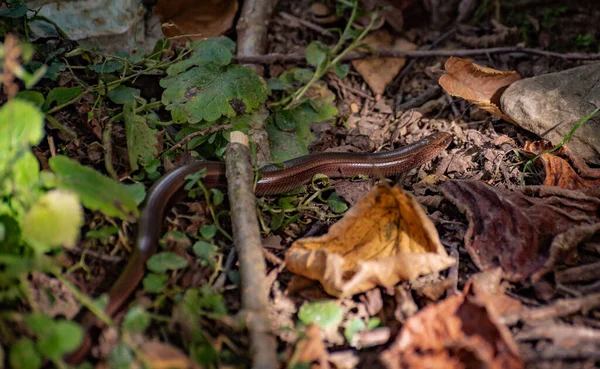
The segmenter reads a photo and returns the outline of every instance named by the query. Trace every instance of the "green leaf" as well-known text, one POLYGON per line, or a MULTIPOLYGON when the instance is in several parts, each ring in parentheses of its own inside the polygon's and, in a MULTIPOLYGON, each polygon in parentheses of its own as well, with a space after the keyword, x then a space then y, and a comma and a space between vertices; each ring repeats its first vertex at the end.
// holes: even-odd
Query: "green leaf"
POLYGON ((336 63, 334 67, 335 72, 337 76, 343 79, 344 78, 348 75, 350 68, 351 67, 347 64, 336 63))
POLYGON ((30 90, 22 90, 24 91, 19 91, 16 96, 16 98, 21 100, 28 101, 32 103, 39 108, 44 104, 45 98, 43 94, 38 91, 30 90))
POLYGON ((215 225, 211 224, 207 225, 205 224, 200 227, 200 233, 204 239, 211 239, 215 236, 217 229, 215 225))
POLYGON ((213 206, 214 205, 217 206, 221 204, 223 202, 224 198, 223 192, 221 190, 213 188, 212 190, 211 188, 213 206))
POLYGON ((93 71, 97 73, 112 73, 120 70, 123 69, 123 63, 119 60, 113 59, 109 59, 105 61, 105 62, 97 64, 92 65, 88 65, 86 68, 91 71, 93 71))
POLYGON ((124 319, 123 326, 124 329, 129 332, 136 333, 142 332, 147 329, 150 323, 150 315, 142 307, 135 305, 129 309, 124 319))
POLYGON ((36 335, 40 336, 46 334, 51 330, 54 323, 52 319, 48 316, 44 314, 39 313, 37 314, 32 314, 25 317, 25 321, 27 325, 36 335))
POLYGON ((276 213, 272 214, 272 216, 270 226, 272 230, 277 230, 282 226, 285 216, 286 215, 282 212, 278 212, 280 213, 276 213))
POLYGON ((86 232, 85 237, 87 239, 98 239, 103 241, 107 241, 110 236, 115 235, 119 232, 119 227, 115 226, 110 226, 108 227, 103 227, 86 232))
POLYGON ((158 151, 157 142, 157 131, 149 127, 146 122, 145 118, 135 114, 135 101, 130 101, 125 104, 123 110, 126 132, 127 144, 129 156, 129 163, 132 170, 136 171, 138 168, 138 159, 157 156, 158 151))
POLYGON ((83 210, 76 195, 70 192, 61 190, 52 190, 43 195, 28 211, 23 220, 23 239, 41 253, 49 251, 53 247, 63 246, 71 249, 79 238, 80 230, 84 223, 83 210))
POLYGON ((139 97, 141 93, 139 89, 121 85, 118 87, 111 90, 107 93, 108 98, 116 104, 122 105, 130 101, 134 100, 134 95, 139 97))
POLYGON ((12 7, 0 11, 0 17, 15 18, 19 18, 25 16, 28 10, 27 4, 26 4, 22 1, 18 0, 20 1, 13 1, 12 3, 12 7))
POLYGON ((322 44, 316 41, 312 41, 308 46, 306 50, 306 59, 309 64, 315 67, 317 67, 326 61, 329 49, 322 44))
POLYGON ((113 348, 108 357, 108 367, 111 369, 130 369, 132 366, 134 358, 133 352, 124 344, 120 344, 113 348))
POLYGON ((266 101, 268 89, 263 79, 250 69, 239 65, 230 65, 226 67, 219 67, 212 64, 202 65, 175 76, 165 78, 160 81, 160 85, 165 88, 162 97, 162 102, 170 112, 175 123, 197 123, 201 121, 213 122, 223 116, 232 117, 253 111, 266 101))
POLYGON ((21 338, 12 345, 9 355, 9 359, 10 367, 16 369, 37 369, 41 367, 42 361, 33 341, 27 338, 21 338))
POLYGON ((316 323, 320 328, 326 328, 332 326, 336 326, 340 324, 343 318, 344 313, 341 307, 334 301, 320 301, 316 302, 306 303, 299 308, 298 317, 304 324, 316 323))
POLYGON ((357 333, 366 329, 366 326, 363 320, 359 318, 355 318, 350 321, 344 331, 344 335, 347 341, 347 342, 351 343, 352 341, 353 336, 357 333))
POLYGON ((48 94, 45 102, 42 110, 47 111, 52 105, 54 103, 59 106, 77 97, 82 94, 82 89, 79 85, 78 86, 69 88, 65 87, 57 87, 51 90, 48 94))
POLYGON ((329 207, 334 213, 339 214, 345 212, 348 208, 347 204, 345 202, 338 194, 334 192, 327 198, 327 203, 329 207))
POLYGON ((54 321, 49 330, 39 337, 36 345, 41 354, 50 358, 59 358, 65 354, 73 351, 79 347, 83 340, 83 329, 76 323, 71 321, 61 320, 59 321, 54 321))
POLYGON ((197 241, 193 246, 193 250, 196 255, 204 260, 208 261, 212 261, 215 254, 214 246, 212 244, 205 241, 197 241))
POLYGON ((198 316, 204 313, 210 313, 219 316, 223 316, 227 315, 227 311, 223 296, 212 291, 209 286, 203 285, 202 287, 188 290, 185 294, 182 303, 187 313, 193 316, 198 316))
POLYGON ((86 208, 93 210, 99 210, 104 214, 111 217, 118 217, 126 221, 131 216, 138 217, 137 203, 125 186, 111 179, 88 167, 84 166, 73 160, 64 156, 57 156, 49 159, 49 165, 56 175, 60 188, 70 190, 76 193, 86 208))
POLYGON ((371 317, 367 324, 367 329, 371 330, 379 326, 381 322, 381 320, 380 319, 376 317, 371 317))
POLYGON ((143 202, 146 196, 146 191, 145 187, 142 182, 137 182, 137 183, 126 185, 125 186, 128 191, 133 198, 135 202, 138 206, 143 202))
POLYGON ((220 37, 192 43, 191 42, 190 47, 193 51, 190 57, 174 64, 167 69, 167 74, 172 76, 179 74, 191 67, 210 63, 219 66, 225 66, 230 64, 235 48, 235 42, 228 38, 223 36, 220 37))
POLYGON ((0 162, 5 158, 3 154, 21 149, 30 145, 38 145, 44 135, 43 128, 44 119, 43 115, 35 105, 30 102, 19 99, 14 99, 4 104, 0 109, 0 162))
POLYGON ((176 270, 181 269, 187 267, 188 264, 185 258, 171 252, 162 252, 152 256, 147 262, 147 266, 150 271, 157 273, 163 273, 169 270, 176 270))
POLYGON ((159 274, 149 273, 143 280, 143 287, 146 292, 151 293, 159 293, 163 291, 166 282, 169 277, 165 274, 159 274))

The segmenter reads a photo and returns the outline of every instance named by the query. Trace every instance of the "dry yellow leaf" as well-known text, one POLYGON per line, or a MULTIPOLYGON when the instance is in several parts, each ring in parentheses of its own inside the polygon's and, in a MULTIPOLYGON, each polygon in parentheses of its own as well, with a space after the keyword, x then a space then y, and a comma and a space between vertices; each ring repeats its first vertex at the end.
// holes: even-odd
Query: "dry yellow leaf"
MULTIPOLYGON (((382 95, 386 87, 394 78, 406 63, 406 58, 400 58, 388 57, 384 58, 378 57, 369 58, 352 61, 353 67, 358 71, 374 93, 377 95, 382 95)), ((380 30, 365 38, 362 42, 374 49, 414 50, 418 47, 416 45, 402 38, 395 39, 386 30, 380 30)))
POLYGON ((187 357, 184 352, 174 346, 168 344, 155 341, 145 343, 141 346, 141 350, 144 354, 149 363, 153 369, 201 369, 202 367, 187 357))
POLYGON ((505 89, 514 82, 520 79, 520 75, 514 71, 502 71, 480 66, 474 63, 470 60, 454 57, 450 57, 445 64, 446 74, 442 75, 439 80, 440 85, 449 95, 460 97, 479 106, 481 108, 509 122, 515 122, 500 110, 500 98, 505 89))
POLYGON ((377 286, 392 286, 401 281, 410 281, 421 275, 441 271, 454 264, 454 259, 449 257, 440 242, 437 231, 414 198, 399 188, 379 184, 350 209, 342 219, 331 227, 327 234, 319 237, 298 239, 286 253, 286 264, 289 270, 296 274, 311 279, 320 281, 327 293, 337 297, 348 296, 369 290, 377 286))

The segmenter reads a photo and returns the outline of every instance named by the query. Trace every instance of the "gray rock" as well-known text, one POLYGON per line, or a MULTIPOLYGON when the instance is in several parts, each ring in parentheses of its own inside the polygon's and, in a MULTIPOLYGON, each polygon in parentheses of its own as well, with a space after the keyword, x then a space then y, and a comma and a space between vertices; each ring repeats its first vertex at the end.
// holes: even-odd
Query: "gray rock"
MULTIPOLYGON (((520 80, 510 85, 503 94, 501 98, 501 110, 523 128, 539 135, 546 133, 543 137, 555 145, 559 143, 581 119, 588 115, 595 109, 600 106, 600 63, 594 63, 555 73, 548 74, 520 80)), ((567 145, 580 157, 589 162, 600 164, 600 112, 578 129, 567 145)))

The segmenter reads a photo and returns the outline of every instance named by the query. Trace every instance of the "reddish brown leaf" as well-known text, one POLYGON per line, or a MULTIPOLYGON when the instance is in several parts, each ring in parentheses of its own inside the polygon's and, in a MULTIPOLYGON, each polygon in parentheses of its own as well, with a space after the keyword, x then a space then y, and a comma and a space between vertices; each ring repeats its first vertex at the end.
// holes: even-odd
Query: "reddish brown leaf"
POLYGON ((450 57, 445 64, 446 74, 442 75, 439 80, 440 85, 449 95, 460 97, 468 101, 473 103, 495 115, 509 122, 513 122, 510 118, 501 112, 500 107, 500 98, 505 89, 515 81, 520 79, 520 75, 513 71, 507 72, 484 67, 475 64, 470 60, 454 57, 450 57))
MULTIPOLYGON (((574 154, 565 146, 564 146, 552 153, 542 154, 538 160, 542 162, 545 172, 544 186, 556 186, 568 189, 574 189, 596 187, 600 185, 600 170, 591 169, 584 164, 580 159, 573 162, 573 166, 585 166, 577 169, 583 169, 584 175, 587 174, 590 178, 582 178, 566 159, 572 160, 574 154)), ((536 141, 534 142, 527 142, 523 149, 537 155, 551 148, 545 141, 536 141)))
POLYGON ((388 369, 413 368, 465 368, 516 369, 524 367, 516 346, 505 326, 498 323, 498 318, 489 307, 487 302, 469 295, 470 283, 468 283, 463 294, 452 296, 434 305, 427 306, 414 316, 409 317, 392 346, 382 354, 382 360, 388 369))
POLYGON ((461 212, 465 213, 469 222, 469 227, 465 237, 466 248, 474 262, 483 271, 501 267, 505 278, 511 281, 522 281, 528 278, 536 281, 556 263, 561 261, 584 238, 594 234, 595 230, 600 224, 599 214, 600 208, 600 190, 576 191, 544 186, 529 186, 514 192, 490 186, 480 181, 447 181, 442 189, 445 196, 456 205, 461 212))
POLYGON ((171 37, 185 35, 190 35, 180 40, 199 40, 218 36, 230 29, 238 9, 238 0, 210 0, 204 1, 182 0, 171 1, 163 0, 159 0, 153 9, 153 14, 157 16, 161 21, 163 34, 167 37, 171 37))

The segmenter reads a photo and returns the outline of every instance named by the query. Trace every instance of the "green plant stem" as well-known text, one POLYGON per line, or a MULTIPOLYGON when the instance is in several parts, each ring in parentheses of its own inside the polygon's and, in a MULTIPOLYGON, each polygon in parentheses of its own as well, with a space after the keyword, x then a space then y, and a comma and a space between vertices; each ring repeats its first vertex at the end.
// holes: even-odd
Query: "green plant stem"
MULTIPOLYGON (((332 60, 318 66, 309 82, 308 82, 294 94, 290 102, 286 105, 284 109, 290 109, 306 94, 308 90, 330 70, 347 54, 358 47, 362 41, 371 30, 377 17, 377 13, 373 13, 369 24, 349 46, 343 50, 332 60)), ((332 54, 335 55, 342 46, 346 40, 346 36, 350 30, 357 16, 358 2, 354 1, 353 10, 345 29, 336 45, 332 50, 332 54)))
POLYGON ((53 270, 49 271, 76 297, 79 302, 91 312, 105 324, 108 326, 112 326, 112 321, 110 317, 105 313, 103 309, 96 304, 88 297, 84 294, 80 292, 78 288, 73 285, 70 281, 65 278, 59 270, 53 270))
POLYGON ((62 104, 56 106, 45 113, 46 115, 47 116, 56 112, 64 108, 73 104, 79 100, 82 96, 95 90, 94 88, 87 88, 80 94, 74 98, 62 104))
POLYGON ((535 162, 539 158, 543 155, 554 152, 560 148, 569 141, 577 130, 590 119, 599 111, 600 111, 600 107, 597 108, 588 115, 578 122, 563 139, 560 143, 551 149, 546 150, 539 154, 534 157, 526 162, 523 168, 520 184, 522 186, 524 186, 525 178, 525 174, 535 162))
POLYGON ((77 139, 78 137, 76 133, 62 124, 56 119, 52 116, 47 114, 45 118, 54 127, 58 129, 62 132, 65 133, 70 136, 74 139, 77 139))

